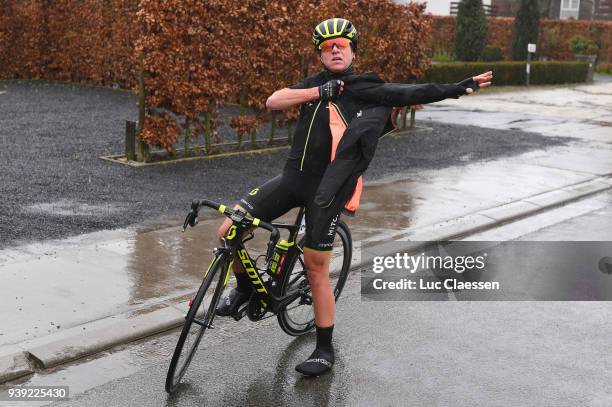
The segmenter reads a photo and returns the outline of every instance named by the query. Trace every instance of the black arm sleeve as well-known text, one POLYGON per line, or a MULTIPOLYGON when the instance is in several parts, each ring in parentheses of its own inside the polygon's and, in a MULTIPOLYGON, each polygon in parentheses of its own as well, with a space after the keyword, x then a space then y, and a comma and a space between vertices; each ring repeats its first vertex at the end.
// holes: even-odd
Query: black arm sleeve
POLYGON ((370 83, 364 86, 346 87, 345 92, 350 93, 357 98, 372 103, 392 107, 396 107, 430 103, 440 101, 449 98, 454 98, 456 99, 465 94, 466 87, 458 84, 434 84, 436 83, 414 85, 395 83, 370 83))

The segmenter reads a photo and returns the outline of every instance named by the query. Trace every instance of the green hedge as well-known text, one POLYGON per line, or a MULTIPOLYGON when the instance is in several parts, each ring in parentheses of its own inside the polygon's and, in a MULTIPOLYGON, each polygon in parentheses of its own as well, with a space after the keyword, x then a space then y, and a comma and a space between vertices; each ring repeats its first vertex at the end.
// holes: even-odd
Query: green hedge
POLYGON ((596 65, 595 70, 596 72, 604 74, 612 74, 612 64, 610 63, 600 63, 596 65))
MULTIPOLYGON (((493 85, 524 85, 526 77, 526 62, 517 62, 462 62, 433 64, 420 82, 426 83, 430 82, 439 83, 454 83, 471 76, 493 70, 493 85)), ((588 62, 563 62, 557 61, 541 62, 537 61, 531 64, 530 84, 554 84, 584 82, 587 76, 588 68, 588 62)))
POLYGON ((500 47, 496 46, 487 45, 481 53, 480 57, 480 61, 493 62, 503 61, 503 52, 500 47))

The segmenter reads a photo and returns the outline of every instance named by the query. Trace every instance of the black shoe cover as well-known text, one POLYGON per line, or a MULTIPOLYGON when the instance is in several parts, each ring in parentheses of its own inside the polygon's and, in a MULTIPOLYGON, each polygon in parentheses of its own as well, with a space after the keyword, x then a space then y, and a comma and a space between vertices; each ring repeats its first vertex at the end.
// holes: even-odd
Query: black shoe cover
POLYGON ((221 316, 229 316, 238 310, 240 306, 249 300, 251 293, 241 291, 234 287, 226 297, 222 298, 217 307, 215 311, 216 315, 221 316))
POLYGON ((318 376, 327 372, 331 369, 334 363, 334 357, 333 350, 330 352, 316 348, 308 359, 295 367, 296 371, 305 375, 310 376, 318 376))

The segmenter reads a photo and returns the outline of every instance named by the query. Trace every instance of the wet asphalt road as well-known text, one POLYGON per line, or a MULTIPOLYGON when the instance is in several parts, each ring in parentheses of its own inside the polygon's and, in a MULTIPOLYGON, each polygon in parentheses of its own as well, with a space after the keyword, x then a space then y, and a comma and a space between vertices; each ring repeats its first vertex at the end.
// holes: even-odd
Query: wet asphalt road
MULTIPOLYGON (((334 340, 337 358, 333 373, 314 379, 303 378, 292 369, 309 354, 314 343, 314 335, 294 339, 283 334, 273 319, 259 323, 249 332, 219 330, 220 334, 206 336, 182 386, 176 394, 169 396, 163 390, 167 364, 177 333, 161 336, 88 361, 61 368, 47 375, 36 375, 28 384, 61 384, 73 386, 73 399, 57 406, 113 406, 288 405, 311 406, 371 406, 375 405, 482 406, 534 405, 543 406, 608 406, 612 404, 612 393, 606 373, 612 366, 609 348, 612 329, 609 323, 611 302, 367 302, 359 298, 359 278, 353 274, 339 302, 334 340), (113 375, 117 379, 104 384, 113 375)), ((543 214, 469 237, 474 240, 511 239, 528 240, 610 240, 609 227, 612 216, 612 193, 606 192, 543 214)), ((223 321, 235 327, 246 324, 223 321)))
MULTIPOLYGON (((0 248, 26 241, 60 238, 83 233, 132 225, 158 226, 181 218, 194 197, 231 202, 281 171, 288 151, 235 158, 223 158, 144 168, 130 168, 102 161, 98 157, 123 152, 125 120, 135 120, 137 116, 136 96, 123 91, 38 82, 0 81, 0 192, 0 248)), ((418 121, 419 125, 432 128, 406 137, 386 137, 381 140, 376 156, 366 175, 366 181, 427 168, 440 168, 504 156, 509 156, 564 143, 571 139, 549 137, 513 130, 494 130, 456 124, 418 121)), ((222 130, 222 137, 230 136, 222 130)))

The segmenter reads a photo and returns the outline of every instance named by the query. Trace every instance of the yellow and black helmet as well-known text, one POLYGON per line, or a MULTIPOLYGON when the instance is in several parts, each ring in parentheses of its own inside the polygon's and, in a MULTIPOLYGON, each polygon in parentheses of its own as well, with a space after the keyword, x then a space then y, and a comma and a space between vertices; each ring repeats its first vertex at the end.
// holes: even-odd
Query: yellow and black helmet
POLYGON ((321 43, 329 39, 342 37, 351 40, 353 51, 355 51, 358 43, 358 34, 356 29, 350 21, 342 18, 330 18, 318 24, 313 31, 312 41, 316 50, 318 50, 321 43))

